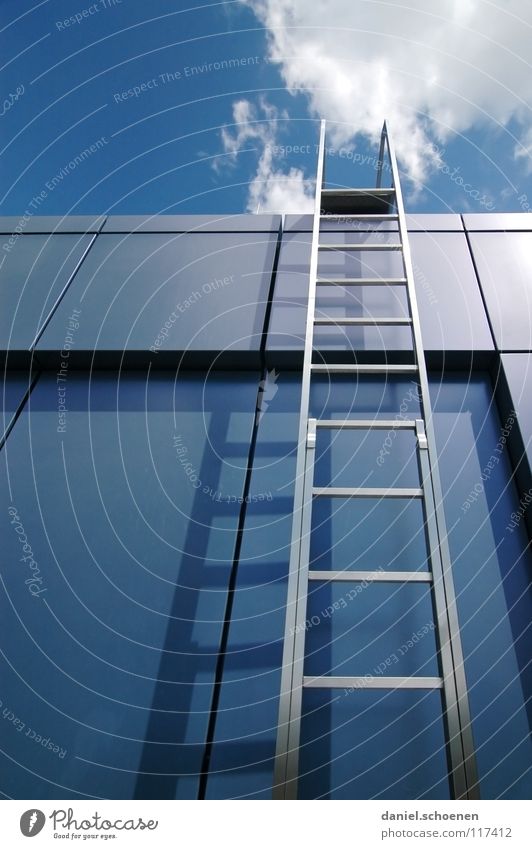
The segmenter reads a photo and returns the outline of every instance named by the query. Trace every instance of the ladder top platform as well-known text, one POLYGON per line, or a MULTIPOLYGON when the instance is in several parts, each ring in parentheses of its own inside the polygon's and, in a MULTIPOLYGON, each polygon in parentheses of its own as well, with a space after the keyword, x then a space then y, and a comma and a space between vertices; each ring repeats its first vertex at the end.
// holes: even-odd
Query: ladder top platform
POLYGON ((371 188, 365 189, 336 189, 322 189, 321 196, 321 214, 332 214, 336 215, 344 213, 353 215, 357 213, 366 214, 389 214, 392 210, 395 193, 394 189, 371 188))

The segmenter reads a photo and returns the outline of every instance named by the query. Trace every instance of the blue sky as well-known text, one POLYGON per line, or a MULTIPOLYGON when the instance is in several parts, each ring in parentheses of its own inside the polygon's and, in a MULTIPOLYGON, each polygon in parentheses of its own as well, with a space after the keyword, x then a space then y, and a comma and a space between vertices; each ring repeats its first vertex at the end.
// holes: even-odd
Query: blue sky
POLYGON ((532 87, 524 50, 531 42, 527 4, 511 0, 513 17, 489 18, 480 0, 462 0, 462 11, 444 0, 433 7, 448 12, 446 21, 412 0, 412 21, 403 12, 389 33, 389 4, 366 0, 317 0, 310 9, 300 0, 269 0, 225 3, 119 0, 2 0, 0 7, 3 106, 1 110, 1 215, 21 215, 36 196, 32 210, 39 214, 223 213, 261 210, 298 211, 309 200, 316 159, 315 148, 320 113, 330 121, 331 133, 327 175, 333 184, 360 185, 373 182, 373 170, 365 163, 375 153, 369 141, 380 118, 391 116, 404 171, 414 179, 407 183, 407 209, 422 211, 523 211, 532 201, 530 109, 526 94, 532 87), (356 32, 349 17, 352 9, 373 15, 356 32), (405 50, 404 25, 414 33, 424 26, 423 47, 414 37, 405 50), (464 64, 461 38, 468 34, 472 62, 464 64), (387 44, 388 56, 370 42, 381 25, 379 44, 387 44), (345 31, 324 26, 335 12, 345 31), (484 29, 472 40, 477 13, 484 29))

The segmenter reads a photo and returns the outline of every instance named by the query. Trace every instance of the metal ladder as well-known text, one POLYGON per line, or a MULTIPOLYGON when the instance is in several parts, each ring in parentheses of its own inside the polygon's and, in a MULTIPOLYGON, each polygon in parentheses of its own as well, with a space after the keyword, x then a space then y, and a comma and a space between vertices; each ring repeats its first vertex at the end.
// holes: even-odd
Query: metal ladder
POLYGON ((479 794, 468 698, 434 436, 429 391, 399 174, 393 144, 385 121, 382 132, 375 189, 324 189, 325 120, 320 128, 306 326, 286 617, 273 794, 274 799, 297 799, 303 688, 330 688, 373 687, 382 689, 413 688, 442 690, 449 776, 452 796, 456 799, 478 799, 479 794), (373 677, 368 684, 368 677, 305 676, 305 627, 309 581, 346 581, 431 582, 439 659, 440 677, 373 677), (424 506, 424 527, 430 570, 421 572, 361 571, 323 572, 309 570, 312 504, 315 498, 421 498, 424 506), (415 489, 314 487, 314 463, 317 428, 351 429, 386 428, 411 428, 416 434, 421 487, 415 489), (329 420, 309 418, 310 391, 313 375, 343 373, 379 375, 412 374, 418 384, 423 418, 415 420, 329 420), (313 363, 314 327, 326 325, 404 325, 411 327, 413 342, 413 363, 359 363, 354 360, 343 364, 313 363), (409 314, 408 318, 316 318, 316 291, 318 286, 363 286, 406 286, 409 314), (400 250, 405 275, 399 278, 320 278, 317 271, 320 251, 339 251, 400 250), (321 244, 321 221, 325 218, 368 222, 397 221, 398 243, 321 244), (387 152, 391 174, 391 188, 381 188, 384 158, 387 152))

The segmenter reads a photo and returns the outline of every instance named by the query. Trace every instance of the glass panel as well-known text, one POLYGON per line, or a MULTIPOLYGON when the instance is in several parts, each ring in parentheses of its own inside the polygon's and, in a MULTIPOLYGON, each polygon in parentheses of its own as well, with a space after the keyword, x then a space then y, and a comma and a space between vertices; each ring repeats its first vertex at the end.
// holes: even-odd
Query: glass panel
POLYGON ((463 232, 463 228, 461 216, 457 214, 421 214, 406 214, 406 220, 408 231, 456 231, 463 232))
POLYGON ((470 233, 470 239, 474 257, 497 345, 500 350, 532 350, 532 326, 530 320, 532 305, 532 233, 519 233, 470 233))
POLYGON ((226 602, 227 584, 233 560, 257 393, 257 375, 181 375, 177 380, 168 372, 122 374, 70 374, 66 386, 66 416, 60 424, 56 375, 43 375, 9 437, 2 458, 2 574, 5 580, 0 603, 3 703, 11 719, 0 724, 1 747, 11 760, 3 762, 4 792, 16 798, 98 797, 119 798, 196 798, 226 602))
MULTIPOLYGON (((510 395, 509 404, 517 413, 519 425, 519 434, 522 440, 523 448, 527 455, 529 469, 532 470, 532 355, 524 353, 516 354, 503 354, 501 358, 510 395)), ((511 434, 517 438, 518 433, 511 434)))
POLYGON ((314 481, 316 486, 391 487, 420 487, 420 478, 418 460, 417 441, 414 430, 358 430, 317 428, 317 437, 314 481))
POLYGON ((529 212, 523 212, 519 213, 478 213, 466 214, 463 216, 465 226, 468 231, 496 231, 515 230, 528 231, 532 230, 532 221, 529 212))
POLYGON ((342 278, 359 278, 363 277, 378 278, 398 278, 404 276, 404 272, 401 252, 389 250, 364 251, 349 250, 345 251, 319 251, 318 272, 321 277, 342 278))
MULTIPOLYGON (((356 351, 365 351, 380 352, 380 359, 392 350, 413 352, 413 343, 411 327, 391 326, 350 327, 341 325, 335 326, 316 327, 313 344, 316 351, 327 351, 334 350, 351 352, 356 351)), ((413 361, 413 353, 408 360, 413 361)))
POLYGON ((303 698, 304 719, 302 724, 299 799, 449 799, 449 791, 440 692, 436 691, 399 690, 398 691, 361 690, 345 691, 305 690, 303 698))
POLYGON ((424 347, 428 350, 468 351, 475 350, 493 350, 493 343, 474 269, 464 233, 412 233, 409 238, 412 252, 412 260, 424 347))
POLYGON ((380 569, 396 571, 427 569, 427 550, 423 524, 423 512, 421 499, 343 499, 315 498, 312 511, 311 568, 317 570, 331 569, 340 571, 349 568, 359 570, 375 570, 380 569))
POLYGON ((276 243, 276 234, 219 233, 170 235, 141 233, 132 235, 99 235, 88 258, 50 323, 38 346, 39 350, 56 350, 62 336, 64 324, 73 307, 83 307, 83 318, 76 336, 76 345, 80 350, 138 351, 191 350, 222 351, 226 349, 255 350, 260 348, 276 243))
POLYGON ((349 287, 319 286, 317 290, 317 300, 316 317, 336 316, 369 317, 408 317, 409 313, 405 286, 363 286, 349 287))
POLYGON ((311 234, 305 233, 296 233, 288 235, 284 232, 282 240, 269 325, 267 346, 269 350, 289 349, 304 350, 305 329, 308 295, 311 234))
MULTIPOLYGON (((4 260, 0 269, 0 345, 3 350, 28 350, 89 244, 91 236, 59 235, 21 235, 15 240, 12 248, 4 253, 4 260)), ((68 329, 68 310, 58 326, 58 347, 63 347, 68 329)))
MULTIPOLYGON (((396 222, 393 228, 389 225, 375 233, 368 229, 367 223, 361 227, 362 222, 355 222, 348 226, 344 223, 341 231, 335 228, 335 232, 322 232, 320 235, 320 244, 345 244, 346 246, 362 244, 377 244, 381 245, 396 244, 400 241, 396 222)), ((372 230, 376 229, 373 225, 372 230)))
POLYGON ((436 435, 440 456, 440 469, 445 495, 445 506, 473 723, 482 798, 529 798, 532 791, 532 744, 530 738, 530 711, 532 704, 532 666, 530 662, 530 633, 532 617, 530 586, 532 559, 524 523, 513 528, 512 517, 520 506, 511 478, 512 472, 507 452, 507 434, 517 425, 509 419, 500 422, 493 406, 490 378, 459 374, 431 384, 435 415, 436 435))
POLYGON ((311 581, 310 585, 305 626, 306 650, 305 674, 309 676, 366 676, 380 678, 391 676, 439 676, 430 585, 423 583, 395 583, 363 582, 355 583, 311 581))
MULTIPOLYGON (((342 232, 347 234, 352 233, 368 231, 374 231, 379 234, 378 238, 382 240, 382 234, 393 231, 394 237, 390 241, 398 241, 398 222, 386 220, 358 220, 349 218, 344 216, 332 217, 330 221, 323 217, 320 222, 320 229, 322 232, 329 231, 333 231, 341 234, 342 232)), ((310 228, 312 231, 312 226, 313 218, 309 216, 310 228)), ((343 236, 337 240, 344 242, 343 236)))
POLYGON ((241 798, 271 798, 276 741, 286 604, 287 579, 292 522, 292 503, 299 416, 299 376, 283 372, 275 383, 276 391, 259 421, 254 463, 232 609, 232 613, 207 789, 207 799, 241 798))
POLYGON ((328 376, 319 374, 312 378, 310 412, 313 417, 326 419, 337 418, 420 418, 420 399, 418 383, 403 376, 384 375, 379 379, 366 375, 357 376, 332 374, 328 376))
POLYGON ((7 419, 3 419, 2 424, 4 425, 8 423, 12 414, 16 411, 30 384, 30 379, 27 372, 14 370, 6 373, 3 378, 3 383, 1 397, 1 405, 2 413, 7 419))

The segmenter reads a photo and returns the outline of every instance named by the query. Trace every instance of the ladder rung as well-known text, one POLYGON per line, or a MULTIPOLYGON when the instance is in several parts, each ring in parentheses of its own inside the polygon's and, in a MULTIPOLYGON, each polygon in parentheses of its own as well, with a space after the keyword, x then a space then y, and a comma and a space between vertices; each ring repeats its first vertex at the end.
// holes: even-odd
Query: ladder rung
POLYGON ((347 364, 343 365, 339 364, 311 364, 312 371, 323 373, 357 373, 361 374, 414 373, 418 371, 418 366, 410 364, 391 364, 387 365, 373 364, 347 364))
POLYGON ((399 216, 396 214, 343 214, 323 214, 319 217, 323 220, 350 220, 373 221, 387 221, 398 220, 399 216))
POLYGON ((350 286, 350 285, 371 286, 396 285, 404 285, 408 282, 406 278, 336 278, 319 278, 315 281, 317 285, 350 286))
POLYGON ((400 677, 385 677, 369 675, 365 676, 351 676, 347 677, 331 676, 321 676, 317 677, 303 676, 303 686, 310 688, 375 689, 397 689, 401 688, 414 689, 441 689, 444 681, 438 677, 424 677, 420 676, 400 677))
POLYGON ((308 581, 326 581, 359 582, 363 581, 374 582, 428 582, 432 581, 432 573, 429 571, 385 571, 381 570, 373 571, 352 571, 348 570, 340 571, 323 571, 313 570, 308 573, 308 581))
POLYGON ((389 243, 387 244, 375 243, 341 244, 337 243, 320 243, 318 246, 318 250, 331 251, 354 251, 385 250, 398 250, 402 249, 402 243, 389 243))
POLYGON ((423 488, 397 488, 347 487, 330 487, 313 487, 312 491, 312 495, 316 497, 347 498, 355 497, 366 498, 419 498, 423 497, 423 488))
POLYGON ((335 429, 383 429, 387 430, 398 429, 416 429, 416 420, 406 420, 396 419, 392 420, 378 419, 357 420, 353 419, 341 420, 333 419, 329 420, 323 419, 315 419, 316 427, 335 429))
POLYGON ((400 326, 411 325, 413 321, 409 318, 403 317, 396 318, 390 317, 379 318, 361 317, 350 318, 339 317, 335 318, 314 318, 314 325, 340 325, 363 326, 376 326, 380 325, 387 326, 400 326))

